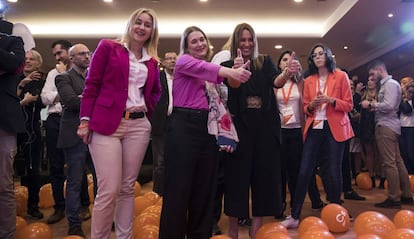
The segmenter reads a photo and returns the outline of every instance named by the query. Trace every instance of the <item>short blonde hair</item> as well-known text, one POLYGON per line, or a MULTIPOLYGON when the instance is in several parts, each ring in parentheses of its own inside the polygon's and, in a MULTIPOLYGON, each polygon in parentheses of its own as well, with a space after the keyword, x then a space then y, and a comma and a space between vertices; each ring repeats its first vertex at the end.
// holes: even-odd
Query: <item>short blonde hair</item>
POLYGON ((36 61, 39 62, 39 68, 41 67, 43 63, 43 59, 40 53, 37 51, 33 49, 29 50, 26 52, 30 52, 33 56, 36 61))
POLYGON ((157 17, 155 12, 153 9, 145 8, 140 8, 136 10, 130 15, 130 16, 124 33, 120 42, 126 44, 130 49, 131 33, 132 27, 135 23, 137 18, 142 14, 145 13, 149 15, 152 19, 153 22, 152 31, 150 38, 144 43, 144 47, 145 47, 149 55, 159 61, 157 50, 159 38, 158 26, 157 17))

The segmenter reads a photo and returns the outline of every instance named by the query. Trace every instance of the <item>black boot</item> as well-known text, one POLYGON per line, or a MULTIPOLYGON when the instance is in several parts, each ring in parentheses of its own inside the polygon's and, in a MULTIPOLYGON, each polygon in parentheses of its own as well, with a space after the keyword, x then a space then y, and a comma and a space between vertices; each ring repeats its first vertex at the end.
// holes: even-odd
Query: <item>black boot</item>
POLYGON ((372 188, 375 188, 376 186, 376 184, 375 177, 371 177, 372 184, 372 188))
POLYGON ((384 189, 385 188, 384 185, 386 178, 381 177, 379 186, 377 187, 380 189, 384 189))

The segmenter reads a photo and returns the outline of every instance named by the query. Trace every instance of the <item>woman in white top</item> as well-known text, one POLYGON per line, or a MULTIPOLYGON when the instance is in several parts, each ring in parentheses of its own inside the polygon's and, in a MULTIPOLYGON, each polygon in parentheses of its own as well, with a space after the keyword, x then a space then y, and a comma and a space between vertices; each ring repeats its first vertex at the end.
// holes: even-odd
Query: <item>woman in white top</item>
MULTIPOLYGON (((281 122, 281 162, 282 184, 282 191, 283 209, 286 210, 286 183, 287 185, 292 199, 294 197, 297 179, 302 155, 303 142, 302 135, 303 130, 302 129, 305 120, 303 110, 303 103, 302 99, 303 93, 303 77, 300 70, 298 73, 285 80, 282 77, 278 78, 279 82, 284 86, 281 88, 275 88, 275 94, 277 99, 281 122)), ((317 189, 315 177, 312 177, 308 190, 312 203, 312 209, 317 210, 321 209, 324 205, 320 198, 320 195, 317 189)), ((283 72, 288 66, 288 62, 291 57, 296 58, 294 54, 291 50, 286 50, 281 53, 277 63, 279 70, 283 72)), ((276 215, 276 218, 283 218, 283 213, 280 215, 276 215)))

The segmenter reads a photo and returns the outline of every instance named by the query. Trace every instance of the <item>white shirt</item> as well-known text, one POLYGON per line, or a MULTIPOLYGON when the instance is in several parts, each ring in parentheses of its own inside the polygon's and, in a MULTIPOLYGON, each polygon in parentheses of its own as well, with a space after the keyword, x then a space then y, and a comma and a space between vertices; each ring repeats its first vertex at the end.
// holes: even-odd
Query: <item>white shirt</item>
MULTIPOLYGON (((414 112, 412 112, 408 114, 401 113, 400 115, 401 127, 414 127, 414 112)), ((407 102, 413 107, 412 99, 407 102)))
POLYGON ((170 74, 169 74, 165 71, 167 82, 169 98, 169 102, 167 114, 168 116, 171 115, 173 108, 173 99, 172 92, 173 76, 170 74))
POLYGON ((299 104, 300 100, 300 96, 297 84, 294 83, 290 80, 285 83, 285 84, 283 88, 279 89, 277 89, 277 93, 276 94, 279 110, 281 113, 284 109, 288 108, 292 108, 293 110, 293 114, 296 122, 288 124, 284 124, 284 119, 282 114, 280 114, 281 122, 281 127, 284 128, 301 128, 301 120, 299 104), (288 99, 287 104, 285 102, 285 98, 286 96, 287 98, 290 87, 293 84, 292 90, 288 99), (283 89, 285 93, 284 97, 283 94, 282 89, 283 89))
POLYGON ((138 61, 134 53, 129 50, 129 57, 130 65, 128 81, 128 96, 126 104, 126 110, 132 112, 147 111, 143 91, 148 75, 148 71, 147 67, 144 62, 149 60, 151 57, 147 53, 146 49, 144 47, 142 50, 142 58, 138 61))
POLYGON ((44 105, 48 106, 48 114, 55 113, 61 113, 62 111, 62 107, 59 100, 55 100, 58 96, 58 92, 55 83, 55 77, 60 73, 54 68, 47 74, 46 81, 41 93, 41 99, 44 105))

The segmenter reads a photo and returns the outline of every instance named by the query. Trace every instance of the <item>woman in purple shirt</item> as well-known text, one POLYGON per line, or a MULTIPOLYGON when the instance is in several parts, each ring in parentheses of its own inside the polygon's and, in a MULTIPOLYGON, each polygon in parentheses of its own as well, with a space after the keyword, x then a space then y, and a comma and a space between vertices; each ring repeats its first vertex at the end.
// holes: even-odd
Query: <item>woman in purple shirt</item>
POLYGON ((206 81, 217 84, 221 83, 225 76, 241 82, 246 82, 251 73, 243 68, 235 69, 227 68, 207 62, 211 55, 210 44, 204 32, 197 27, 193 26, 186 29, 182 35, 180 45, 181 53, 174 70, 173 95, 174 108, 169 120, 166 142, 165 157, 165 182, 159 239, 208 239, 211 235, 212 201, 212 191, 215 177, 217 154, 219 150, 214 136, 208 134, 207 124, 208 114, 208 101, 206 95, 206 81))

